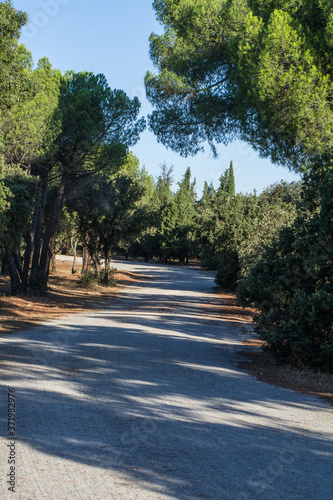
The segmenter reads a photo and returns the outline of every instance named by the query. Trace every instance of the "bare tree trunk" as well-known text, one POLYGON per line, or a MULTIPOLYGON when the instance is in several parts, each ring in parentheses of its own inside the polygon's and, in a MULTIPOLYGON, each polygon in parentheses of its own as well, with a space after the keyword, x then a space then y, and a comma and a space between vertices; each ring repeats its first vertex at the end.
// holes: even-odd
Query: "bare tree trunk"
POLYGON ((83 250, 82 263, 81 274, 85 274, 87 272, 88 254, 87 248, 84 245, 83 250))
POLYGON ((54 205, 53 211, 46 229, 41 255, 40 262, 40 266, 42 271, 47 275, 48 273, 50 261, 54 251, 56 234, 61 214, 65 200, 65 187, 67 179, 66 173, 64 173, 61 180, 56 199, 54 205))
POLYGON ((23 276, 22 263, 22 258, 20 252, 20 250, 17 250, 13 252, 12 253, 14 261, 21 283, 22 283, 23 276))
POLYGON ((54 253, 51 258, 51 270, 52 272, 56 272, 57 268, 57 265, 56 254, 54 253))
POLYGON ((83 248, 83 254, 82 265, 81 274, 84 274, 88 272, 91 261, 91 257, 88 250, 88 236, 86 236, 85 241, 86 239, 85 244, 83 248))
POLYGON ((34 217, 33 230, 33 248, 32 269, 38 269, 40 256, 41 245, 42 231, 44 223, 46 203, 47 198, 48 176, 48 172, 49 171, 45 170, 42 176, 41 189, 41 196, 36 205, 34 217))
POLYGON ((45 293, 49 274, 50 261, 54 252, 55 246, 56 233, 58 228, 60 218, 65 201, 65 188, 68 176, 68 172, 64 172, 62 176, 56 199, 54 204, 53 211, 48 223, 45 234, 40 258, 39 265, 35 268, 36 261, 33 262, 29 283, 29 285, 35 294, 37 295, 45 293))
POLYGON ((73 260, 72 269, 72 274, 75 274, 76 272, 76 264, 77 248, 78 240, 77 238, 74 242, 74 238, 72 235, 71 240, 71 247, 73 251, 74 256, 73 260))
POLYGON ((26 294, 28 287, 29 269, 30 269, 32 250, 33 252, 33 232, 34 232, 33 228, 29 228, 26 233, 25 238, 26 246, 24 254, 24 259, 23 274, 22 278, 23 292, 26 294))
POLYGON ((95 253, 92 257, 93 264, 95 268, 96 272, 97 280, 99 283, 100 279, 100 273, 101 267, 99 251, 98 253, 97 249, 95 253))
POLYGON ((103 280, 105 284, 108 284, 109 280, 109 273, 111 260, 110 255, 110 247, 109 243, 105 237, 104 244, 104 251, 105 263, 104 280, 103 280))
POLYGON ((5 248, 6 256, 6 260, 7 260, 10 278, 11 284, 11 294, 14 295, 19 295, 23 294, 23 289, 19 274, 16 265, 14 257, 14 253, 7 248, 5 248))

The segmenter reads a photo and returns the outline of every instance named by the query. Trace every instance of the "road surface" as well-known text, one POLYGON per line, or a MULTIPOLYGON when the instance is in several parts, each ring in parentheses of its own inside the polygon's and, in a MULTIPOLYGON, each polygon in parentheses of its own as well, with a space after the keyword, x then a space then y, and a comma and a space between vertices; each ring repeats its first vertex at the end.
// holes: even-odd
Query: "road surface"
MULTIPOLYGON (((152 499, 291 500, 328 500, 333 498, 333 412, 329 404, 316 398, 259 382, 238 367, 237 353, 245 336, 240 324, 227 322, 212 309, 204 308, 205 304, 219 303, 213 292, 214 283, 211 273, 184 268, 120 262, 117 267, 147 275, 151 279, 125 287, 118 297, 96 310, 47 322, 32 331, 0 336, 0 420, 1 424, 0 497, 14 499, 62 500, 91 499, 148 500, 152 499), (8 389, 15 390, 16 429, 13 438, 8 433, 8 389), (14 466, 7 462, 10 458, 15 460, 14 466)), ((9 408, 13 422, 13 406, 9 408)))

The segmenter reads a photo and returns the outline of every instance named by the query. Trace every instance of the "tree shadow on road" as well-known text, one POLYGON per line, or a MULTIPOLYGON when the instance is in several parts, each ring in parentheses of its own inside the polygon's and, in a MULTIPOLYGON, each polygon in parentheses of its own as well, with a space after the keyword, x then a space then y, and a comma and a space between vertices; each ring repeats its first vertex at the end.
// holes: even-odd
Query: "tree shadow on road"
MULTIPOLYGON (((235 354, 242 341, 242 334, 236 324, 226 323, 216 312, 209 315, 203 307, 206 287, 197 295, 184 297, 170 293, 166 279, 165 293, 158 297, 154 292, 157 282, 145 284, 145 295, 128 293, 107 308, 86 316, 86 321, 79 327, 74 317, 59 325, 53 324, 3 339, 0 358, 3 387, 17 386, 18 426, 19 440, 45 455, 66 459, 69 467, 76 463, 91 466, 100 471, 107 487, 111 487, 107 479, 110 472, 120 473, 132 484, 142 488, 153 498, 210 499, 301 499, 306 498, 327 499, 331 493, 331 482, 322 480, 324 476, 331 477, 332 452, 329 441, 333 435, 320 431, 320 411, 325 422, 329 409, 317 399, 257 382, 238 368, 235 354), (311 423, 315 418, 316 422, 311 433, 311 423)), ((85 481, 94 481, 93 475, 85 481)))

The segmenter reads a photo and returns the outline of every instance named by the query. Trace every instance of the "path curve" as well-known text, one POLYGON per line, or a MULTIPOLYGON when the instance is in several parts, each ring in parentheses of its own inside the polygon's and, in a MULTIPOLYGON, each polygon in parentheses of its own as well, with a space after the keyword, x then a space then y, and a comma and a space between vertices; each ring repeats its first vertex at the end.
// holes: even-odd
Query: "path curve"
POLYGON ((30 331, 0 337, 0 419, 1 425, 0 488, 1 498, 70 500, 109 499, 129 500, 171 499, 194 500, 201 499, 246 500, 326 500, 332 497, 333 431, 332 410, 327 403, 317 398, 259 382, 238 367, 238 355, 244 335, 238 323, 228 323, 204 305, 218 303, 218 298, 213 292, 214 282, 211 274, 192 269, 133 263, 117 262, 117 267, 147 275, 151 279, 124 288, 117 298, 98 310, 50 321, 30 331), (9 387, 15 388, 17 417, 16 468, 17 477, 15 494, 7 491, 7 393, 9 387))

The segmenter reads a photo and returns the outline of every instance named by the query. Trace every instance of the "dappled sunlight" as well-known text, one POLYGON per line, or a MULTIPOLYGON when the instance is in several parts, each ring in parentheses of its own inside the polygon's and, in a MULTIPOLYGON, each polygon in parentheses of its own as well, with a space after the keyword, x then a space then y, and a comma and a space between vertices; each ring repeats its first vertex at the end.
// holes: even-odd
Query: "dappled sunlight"
MULTIPOLYGON (((219 498, 230 481, 236 481, 240 491, 253 491, 250 486, 258 480, 250 471, 266 469, 272 457, 281 462, 282 471, 277 478, 283 482, 289 473, 283 461, 288 459, 301 470, 309 470, 311 457, 316 457, 322 470, 328 472, 332 431, 322 426, 329 416, 328 409, 319 400, 257 382, 237 366, 236 355, 245 335, 235 323, 226 322, 216 308, 210 311, 202 306, 209 300, 219 302, 211 291, 213 283, 211 276, 195 282, 195 294, 191 280, 182 271, 155 267, 155 272, 163 286, 158 294, 154 279, 124 290, 122 296, 102 310, 52 321, 35 330, 0 338, 1 385, 4 392, 9 385, 16 388, 20 413, 18 425, 22 463, 27 473, 24 480, 38 482, 34 471, 45 474, 37 464, 41 461, 46 472, 54 468, 70 482, 79 473, 87 489, 96 484, 95 498, 105 498, 105 487, 114 488, 120 498, 127 498, 123 491, 134 483, 144 497, 147 492, 157 498, 219 498), (168 276, 183 276, 184 291, 171 291, 171 286, 178 287, 178 281, 169 280, 168 276), (102 470, 104 484, 98 482, 102 470), (205 486, 210 483, 209 495, 205 486)), ((45 498, 52 497, 52 483, 46 483, 45 498)), ((316 481, 317 473, 314 469, 311 480, 316 481)))
POLYGON ((239 371, 229 369, 222 367, 204 366, 206 365, 199 364, 185 363, 175 361, 171 363, 178 366, 183 366, 187 368, 185 369, 190 369, 202 371, 216 374, 220 374, 224 376, 230 377, 235 377, 239 378, 243 376, 246 377, 246 374, 243 373, 239 371))

